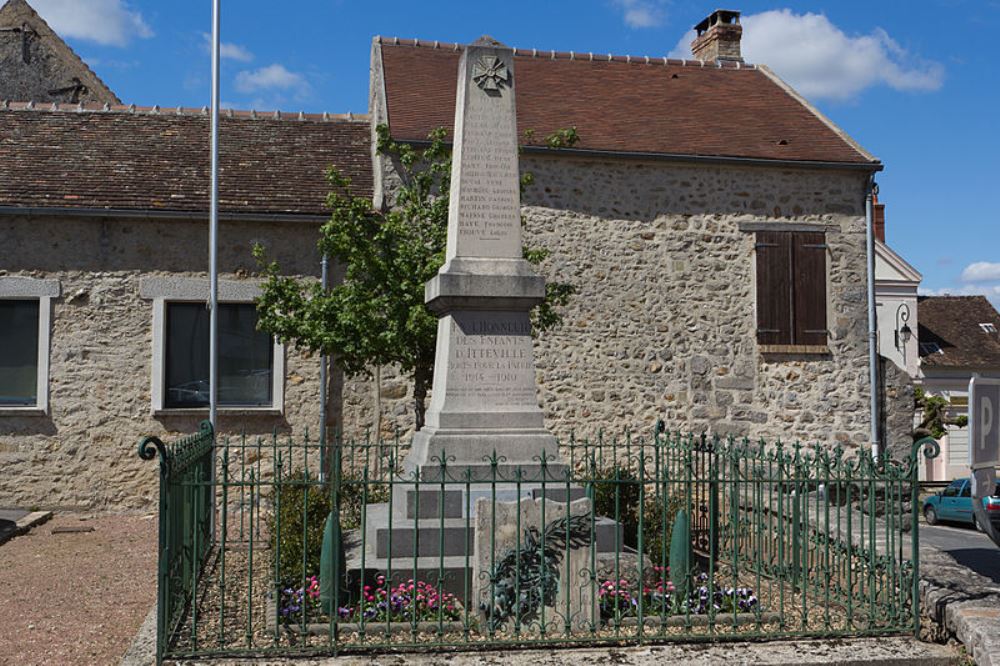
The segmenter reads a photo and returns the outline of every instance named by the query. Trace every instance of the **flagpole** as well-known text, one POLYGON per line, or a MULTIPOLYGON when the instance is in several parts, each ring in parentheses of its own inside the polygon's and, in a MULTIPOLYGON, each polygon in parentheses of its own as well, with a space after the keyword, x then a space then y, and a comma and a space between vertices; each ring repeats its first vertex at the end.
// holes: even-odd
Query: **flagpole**
MULTIPOLYGON (((219 126, 220 73, 220 0, 213 0, 212 51, 211 61, 212 65, 211 119, 210 196, 209 265, 210 283, 209 306, 210 319, 209 362, 209 419, 213 428, 213 433, 217 432, 218 372, 218 269, 217 261, 218 223, 219 165, 218 161, 219 151, 218 140, 219 126)), ((215 513, 216 448, 213 444, 211 470, 212 532, 214 536, 215 513)))

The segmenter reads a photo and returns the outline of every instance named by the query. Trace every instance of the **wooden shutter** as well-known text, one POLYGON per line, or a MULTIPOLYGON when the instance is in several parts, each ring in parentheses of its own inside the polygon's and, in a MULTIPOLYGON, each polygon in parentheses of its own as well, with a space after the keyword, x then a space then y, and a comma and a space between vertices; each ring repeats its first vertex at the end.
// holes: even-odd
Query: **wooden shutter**
POLYGON ((793 328, 792 305, 791 234, 780 232, 761 232, 756 233, 756 297, 758 337, 759 344, 792 344, 793 328))
POLYGON ((794 315, 793 344, 804 345, 827 345, 826 257, 825 235, 821 232, 796 232, 788 235, 792 237, 793 291, 794 295, 793 310, 794 315))

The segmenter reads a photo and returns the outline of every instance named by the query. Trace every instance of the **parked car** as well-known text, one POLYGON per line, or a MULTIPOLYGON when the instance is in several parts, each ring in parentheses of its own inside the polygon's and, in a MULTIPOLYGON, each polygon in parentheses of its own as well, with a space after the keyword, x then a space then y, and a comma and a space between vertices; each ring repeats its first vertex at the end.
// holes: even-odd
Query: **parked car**
MULTIPOLYGON (((930 525, 934 525, 941 521, 949 521, 967 523, 981 530, 973 510, 971 480, 967 478, 960 478, 954 480, 943 490, 927 498, 923 504, 923 511, 926 521, 930 525)), ((1000 482, 997 482, 992 495, 983 499, 983 503, 993 524, 1000 525, 1000 482)))

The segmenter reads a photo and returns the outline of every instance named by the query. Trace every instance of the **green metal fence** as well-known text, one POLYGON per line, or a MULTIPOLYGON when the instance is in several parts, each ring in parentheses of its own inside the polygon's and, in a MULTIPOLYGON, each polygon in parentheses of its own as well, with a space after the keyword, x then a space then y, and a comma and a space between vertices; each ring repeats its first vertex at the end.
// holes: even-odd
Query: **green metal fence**
POLYGON ((161 468, 158 657, 313 654, 525 645, 590 645, 815 636, 846 636, 912 633, 919 630, 917 512, 917 461, 923 443, 914 446, 907 460, 872 461, 868 450, 666 434, 660 423, 651 437, 572 439, 560 446, 561 461, 538 457, 529 468, 512 467, 498 455, 489 460, 493 474, 485 480, 449 468, 449 457, 442 451, 432 480, 406 469, 404 442, 375 440, 319 442, 286 438, 222 438, 213 449, 213 433, 206 423, 200 433, 167 447, 153 437, 140 442, 140 455, 149 460, 159 451, 161 468))

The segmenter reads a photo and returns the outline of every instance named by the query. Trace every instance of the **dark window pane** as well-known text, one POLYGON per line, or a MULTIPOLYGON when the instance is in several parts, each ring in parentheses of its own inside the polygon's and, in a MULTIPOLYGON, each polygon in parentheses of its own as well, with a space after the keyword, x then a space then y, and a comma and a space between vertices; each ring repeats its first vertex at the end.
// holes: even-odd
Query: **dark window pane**
POLYGON ((39 324, 39 300, 0 300, 0 405, 30 406, 37 404, 39 324))
MULTIPOLYGON (((256 330, 257 314, 253 304, 221 304, 219 308, 219 379, 218 400, 220 406, 270 406, 272 402, 273 349, 270 335, 256 330)), ((169 303, 167 307, 166 375, 165 407, 202 407, 209 405, 209 313, 202 303, 169 303)))

